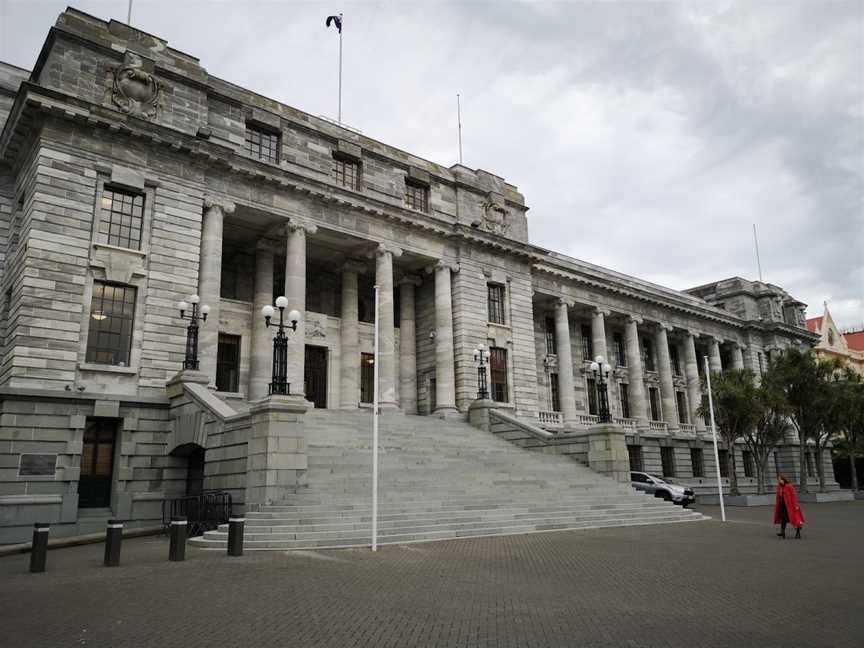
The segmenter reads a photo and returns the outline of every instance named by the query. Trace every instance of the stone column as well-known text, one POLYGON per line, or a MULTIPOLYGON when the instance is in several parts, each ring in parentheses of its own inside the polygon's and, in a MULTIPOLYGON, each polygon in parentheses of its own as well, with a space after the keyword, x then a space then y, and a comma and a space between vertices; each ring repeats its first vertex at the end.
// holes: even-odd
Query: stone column
POLYGON ((260 313, 261 307, 273 304, 273 276, 274 256, 273 245, 261 240, 256 248, 256 264, 252 310, 250 378, 247 399, 257 400, 267 396, 272 374, 273 341, 274 330, 265 326, 264 320, 260 313))
POLYGON ((695 337, 693 332, 688 331, 685 340, 685 373, 686 377, 689 406, 689 415, 690 423, 696 426, 697 431, 705 431, 704 419, 696 413, 701 404, 702 393, 698 367, 698 362, 695 345, 695 337))
POLYGON ((453 316, 451 286, 451 272, 458 271, 458 267, 454 267, 442 260, 430 269, 434 274, 435 339, 436 379, 436 407, 435 412, 445 415, 458 413, 455 402, 455 372, 453 326, 453 316))
POLYGON ((420 284, 420 278, 412 275, 406 275, 399 281, 400 291, 400 367, 399 406, 405 414, 417 414, 417 384, 416 351, 415 300, 415 287, 420 284))
POLYGON ((667 422, 669 430, 678 430, 679 422, 676 416, 676 405, 667 331, 672 331, 672 327, 664 324, 658 324, 655 333, 655 344, 657 355, 663 413, 663 420, 667 422))
POLYGON ((709 340, 709 368, 712 373, 720 373, 722 370, 722 364, 719 345, 719 339, 712 337, 709 340))
POLYGON ((743 352, 741 344, 736 342, 733 346, 732 353, 732 367, 735 369, 745 369, 744 361, 743 352))
POLYGON ((608 363, 609 359, 607 350, 605 324, 605 316, 609 314, 609 311, 601 308, 595 308, 592 314, 591 332, 592 336, 592 345, 595 357, 601 355, 608 363))
POLYGON ((206 198, 204 204, 199 267, 199 282, 198 293, 202 303, 211 307, 207 322, 199 328, 199 370, 209 378, 210 386, 215 386, 217 359, 220 312, 223 224, 224 216, 233 213, 235 207, 233 203, 216 198, 206 198))
POLYGON ((646 406, 644 381, 642 361, 639 342, 638 325, 642 320, 641 316, 630 315, 626 323, 625 350, 627 358, 629 385, 628 389, 631 417, 638 420, 639 427, 647 427, 648 421, 646 406))
POLYGON ((314 225, 293 221, 286 225, 286 239, 285 296, 288 300, 288 311, 295 309, 301 313, 301 318, 296 331, 288 334, 288 377, 291 393, 301 395, 305 393, 304 376, 305 353, 306 283, 306 234, 313 234, 317 229, 314 225))
POLYGON ((577 412, 575 398, 570 331, 568 313, 568 303, 563 299, 558 299, 555 309, 555 332, 558 367, 558 376, 559 398, 565 426, 575 423, 577 412))
POLYGON ((378 287, 379 301, 379 321, 378 325, 379 345, 378 349, 379 393, 379 407, 394 410, 397 406, 394 307, 393 259, 399 257, 402 253, 401 248, 381 243, 376 250, 376 283, 378 287))
POLYGON ((356 260, 347 260, 342 267, 341 317, 340 332, 340 407, 344 409, 355 409, 359 406, 360 398, 360 362, 359 337, 358 274, 366 271, 366 264, 356 260))

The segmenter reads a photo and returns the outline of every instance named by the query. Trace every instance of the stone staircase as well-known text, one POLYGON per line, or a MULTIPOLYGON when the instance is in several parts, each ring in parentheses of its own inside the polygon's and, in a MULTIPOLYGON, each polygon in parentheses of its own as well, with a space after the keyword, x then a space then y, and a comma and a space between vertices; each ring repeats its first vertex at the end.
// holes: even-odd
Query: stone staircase
MULTIPOLYGON (((467 537, 504 535, 572 529, 694 521, 706 519, 699 514, 637 492, 628 485, 619 484, 566 457, 524 450, 464 422, 390 413, 379 418, 379 544, 397 544, 467 537)), ((285 501, 246 514, 245 543, 246 549, 306 549, 363 546, 371 543, 371 457, 372 417, 368 411, 311 410, 305 417, 308 452, 308 488, 286 495, 285 501)), ((227 524, 191 541, 198 546, 216 548, 227 545, 227 524)))

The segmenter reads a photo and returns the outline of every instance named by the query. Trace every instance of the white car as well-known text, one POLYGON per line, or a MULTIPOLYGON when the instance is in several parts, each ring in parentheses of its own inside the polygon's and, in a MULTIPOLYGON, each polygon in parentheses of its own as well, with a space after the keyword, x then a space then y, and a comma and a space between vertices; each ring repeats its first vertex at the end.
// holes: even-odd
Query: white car
POLYGON ((638 490, 654 495, 656 497, 679 504, 686 508, 691 503, 695 502, 695 495, 693 490, 670 482, 658 476, 643 472, 631 472, 631 485, 638 490))

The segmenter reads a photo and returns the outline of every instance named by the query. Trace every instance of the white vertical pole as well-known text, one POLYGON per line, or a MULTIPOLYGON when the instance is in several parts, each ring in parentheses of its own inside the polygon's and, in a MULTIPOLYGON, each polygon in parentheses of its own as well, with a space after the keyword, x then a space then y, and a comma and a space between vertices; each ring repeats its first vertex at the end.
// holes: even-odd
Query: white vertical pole
POLYGON ((753 227, 754 240, 756 255, 758 272, 760 282, 763 281, 760 256, 759 252, 757 232, 755 223, 754 222, 753 227))
POLYGON ((716 428, 713 404, 713 399, 711 385, 711 376, 708 356, 703 356, 707 381, 710 417, 712 433, 718 491, 720 500, 721 514, 722 521, 726 522, 724 499, 719 461, 719 454, 717 440, 716 428))
POLYGON ((374 289, 375 306, 374 333, 374 349, 373 360, 374 366, 373 393, 373 445, 372 450, 373 455, 372 522, 372 551, 377 551, 378 479, 378 450, 379 394, 379 286, 375 284, 374 289))
POLYGON ((457 92, 457 114, 458 134, 459 156, 459 162, 461 165, 463 160, 462 155, 462 143, 461 120, 461 111, 460 96, 457 92))
POLYGON ((131 20, 132 8, 133 0, 129 0, 128 3, 127 21, 127 25, 131 25, 131 20))
POLYGON ((343 16, 340 12, 339 47, 339 55, 338 78, 338 122, 341 126, 341 117, 342 113, 341 108, 342 80, 342 28, 344 27, 343 16))

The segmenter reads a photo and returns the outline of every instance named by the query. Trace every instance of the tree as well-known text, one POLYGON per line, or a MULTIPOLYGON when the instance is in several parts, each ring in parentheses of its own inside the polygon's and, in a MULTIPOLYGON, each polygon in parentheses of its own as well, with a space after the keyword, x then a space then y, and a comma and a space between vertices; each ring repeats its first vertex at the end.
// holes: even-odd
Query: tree
POLYGON ((767 462, 772 450, 783 438, 785 431, 789 424, 787 406, 783 393, 775 382, 769 369, 762 378, 761 385, 756 389, 757 407, 756 421, 755 425, 743 434, 744 443, 752 453, 755 461, 757 476, 757 494, 765 494, 765 475, 767 468, 767 462))
MULTIPOLYGON (((753 374, 749 369, 732 369, 719 373, 711 373, 712 396, 717 431, 728 448, 730 460, 729 472, 730 488, 730 495, 739 495, 734 447, 735 441, 751 432, 757 422, 759 411, 759 400, 753 374)), ((699 414, 705 416, 708 412, 708 406, 704 403, 699 409, 699 414)))
POLYGON ((849 460, 852 491, 860 489, 855 461, 857 456, 861 453, 864 442, 864 381, 861 376, 850 368, 846 366, 840 379, 832 385, 835 391, 832 406, 831 416, 834 430, 840 438, 835 438, 835 447, 839 454, 847 456, 849 460))

